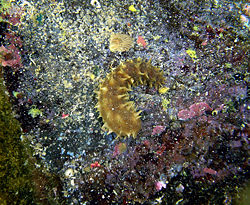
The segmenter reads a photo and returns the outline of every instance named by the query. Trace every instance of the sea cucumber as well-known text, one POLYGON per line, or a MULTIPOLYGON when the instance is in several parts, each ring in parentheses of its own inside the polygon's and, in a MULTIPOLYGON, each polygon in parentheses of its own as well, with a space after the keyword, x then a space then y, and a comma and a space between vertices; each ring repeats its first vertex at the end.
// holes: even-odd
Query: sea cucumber
POLYGON ((157 89, 164 83, 165 79, 162 72, 158 67, 152 66, 151 61, 145 61, 139 58, 132 60, 128 60, 123 62, 110 73, 107 76, 99 86, 99 90, 96 91, 98 98, 98 102, 96 106, 102 118, 104 123, 103 128, 108 130, 110 132, 115 132, 118 138, 124 136, 131 136, 136 137, 141 128, 141 121, 139 115, 141 111, 136 112, 136 110, 133 102, 129 100, 129 96, 128 91, 131 91, 131 86, 136 86, 141 84, 146 85, 148 84, 151 88, 154 85, 157 89))

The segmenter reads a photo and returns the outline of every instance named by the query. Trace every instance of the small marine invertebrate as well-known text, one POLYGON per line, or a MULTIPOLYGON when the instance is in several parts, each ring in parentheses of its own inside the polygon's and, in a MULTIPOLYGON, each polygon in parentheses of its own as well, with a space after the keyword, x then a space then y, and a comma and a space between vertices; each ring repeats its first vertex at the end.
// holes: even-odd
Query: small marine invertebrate
POLYGON ((142 46, 144 46, 142 47, 146 49, 147 44, 143 37, 142 36, 138 36, 137 43, 138 44, 142 46))
POLYGON ((133 6, 135 5, 131 5, 130 7, 129 5, 129 10, 133 12, 136 12, 137 11, 135 7, 133 6))
POLYGON ((127 51, 132 47, 134 43, 133 44, 133 40, 129 35, 117 33, 113 33, 112 35, 111 33, 110 40, 110 44, 109 48, 111 52, 116 52, 116 51, 120 52, 127 51))
POLYGON ((92 168, 101 167, 101 166, 98 161, 93 162, 95 163, 91 163, 90 167, 92 168))
POLYGON ((98 96, 98 102, 96 106, 104 122, 104 128, 106 128, 111 132, 115 132, 117 135, 117 137, 124 136, 131 136, 135 137, 141 128, 141 123, 139 115, 140 111, 137 113, 133 102, 129 101, 128 102, 129 96, 127 92, 131 90, 131 86, 135 85, 136 86, 140 84, 149 84, 150 87, 154 86, 159 87, 164 81, 163 72, 159 68, 152 66, 150 61, 146 62, 139 58, 134 60, 128 60, 125 62, 123 62, 109 74, 99 86, 99 91, 96 92, 98 96))
POLYGON ((163 188, 166 188, 166 183, 162 181, 158 181, 155 183, 155 187, 157 191, 159 191, 163 188))
POLYGON ((193 60, 197 58, 196 51, 189 49, 187 50, 186 51, 186 52, 192 59, 193 60))
POLYGON ((31 106, 33 107, 29 110, 28 114, 29 114, 34 118, 39 117, 37 116, 42 116, 43 115, 42 111, 37 108, 35 107, 37 106, 31 106))

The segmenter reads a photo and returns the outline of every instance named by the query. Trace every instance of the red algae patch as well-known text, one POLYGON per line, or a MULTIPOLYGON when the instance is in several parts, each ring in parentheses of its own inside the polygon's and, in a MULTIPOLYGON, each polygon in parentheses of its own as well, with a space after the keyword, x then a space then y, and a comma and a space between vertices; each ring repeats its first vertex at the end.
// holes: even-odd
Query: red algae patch
POLYGON ((198 102, 200 103, 196 103, 190 106, 189 109, 185 109, 178 112, 178 117, 180 120, 184 120, 191 119, 191 118, 203 115, 206 111, 212 111, 212 108, 205 102, 198 102))
POLYGON ((105 129, 108 129, 109 132, 115 132, 118 138, 122 136, 131 136, 136 137, 141 128, 140 111, 137 113, 133 102, 129 100, 128 90, 129 92, 132 86, 136 86, 140 84, 149 84, 150 87, 154 86, 158 88, 163 84, 165 79, 162 72, 159 68, 152 66, 150 61, 144 61, 139 58, 134 60, 128 60, 125 62, 123 62, 109 74, 100 85, 98 91, 96 92, 98 96, 98 102, 96 106, 103 120, 105 129))

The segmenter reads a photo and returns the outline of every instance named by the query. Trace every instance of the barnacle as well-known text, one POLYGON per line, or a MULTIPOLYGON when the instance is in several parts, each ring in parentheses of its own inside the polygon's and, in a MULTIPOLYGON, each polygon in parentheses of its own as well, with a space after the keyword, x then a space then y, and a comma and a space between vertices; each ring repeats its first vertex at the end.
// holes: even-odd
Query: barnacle
POLYGON ((134 60, 128 60, 123 62, 108 75, 100 85, 98 91, 96 91, 98 98, 98 102, 96 106, 103 120, 105 129, 108 129, 109 132, 116 132, 117 137, 126 136, 131 136, 136 137, 141 128, 140 111, 137 113, 133 102, 129 100, 128 90, 129 92, 132 86, 136 86, 140 84, 149 84, 152 88, 152 84, 153 85, 158 88, 164 81, 163 72, 159 68, 152 66, 150 61, 144 61, 139 58, 134 60))
POLYGON ((111 33, 110 40, 110 44, 109 48, 111 52, 116 52, 116 51, 120 52, 127 51, 132 47, 134 43, 133 44, 133 40, 129 35, 117 33, 113 33, 112 35, 111 33))

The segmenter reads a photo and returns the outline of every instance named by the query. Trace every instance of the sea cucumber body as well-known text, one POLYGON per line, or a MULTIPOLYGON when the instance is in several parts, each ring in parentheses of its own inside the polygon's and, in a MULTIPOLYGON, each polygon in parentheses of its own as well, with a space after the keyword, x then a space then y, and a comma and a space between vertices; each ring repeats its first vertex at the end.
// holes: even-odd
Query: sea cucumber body
POLYGON ((117 137, 126 136, 131 136, 135 137, 141 128, 141 121, 139 115, 140 111, 137 113, 133 102, 129 100, 128 90, 129 92, 132 86, 136 86, 140 84, 149 84, 150 87, 154 86, 159 87, 164 81, 163 72, 159 68, 152 66, 150 61, 146 62, 139 58, 134 60, 128 60, 122 63, 112 72, 106 77, 99 87, 99 91, 97 91, 98 98, 98 102, 96 106, 103 120, 104 124, 104 128, 106 128, 111 132, 116 132, 117 137))

